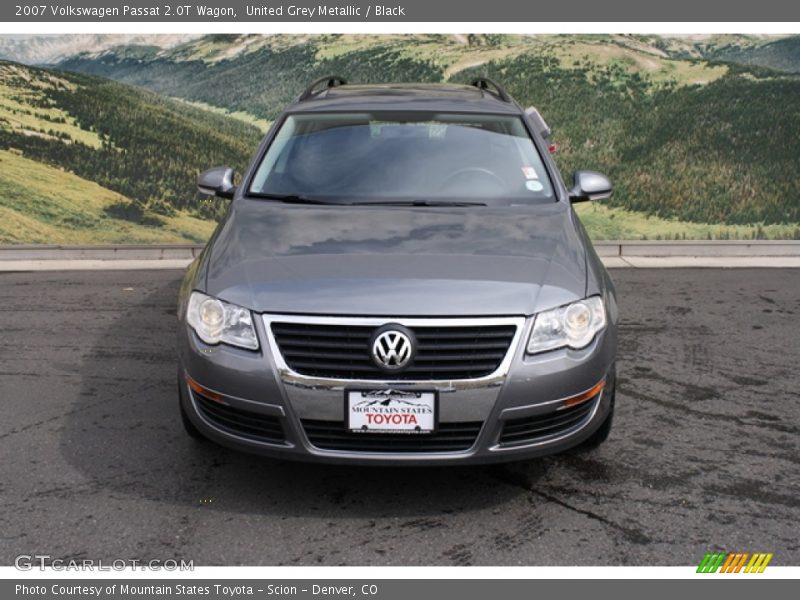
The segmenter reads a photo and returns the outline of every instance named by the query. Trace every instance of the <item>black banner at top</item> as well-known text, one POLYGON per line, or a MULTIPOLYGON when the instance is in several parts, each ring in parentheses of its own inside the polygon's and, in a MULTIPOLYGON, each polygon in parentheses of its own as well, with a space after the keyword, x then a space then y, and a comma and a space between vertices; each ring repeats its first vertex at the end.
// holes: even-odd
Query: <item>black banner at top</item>
POLYGON ((289 1, 211 0, 196 2, 189 0, 20 0, 0 5, 0 21, 7 23, 22 22, 482 22, 800 22, 800 3, 783 0, 761 0, 756 3, 739 0, 672 0, 668 2, 633 0, 538 0, 523 2, 516 0, 388 0, 383 3, 362 0, 336 1, 293 0, 289 1))

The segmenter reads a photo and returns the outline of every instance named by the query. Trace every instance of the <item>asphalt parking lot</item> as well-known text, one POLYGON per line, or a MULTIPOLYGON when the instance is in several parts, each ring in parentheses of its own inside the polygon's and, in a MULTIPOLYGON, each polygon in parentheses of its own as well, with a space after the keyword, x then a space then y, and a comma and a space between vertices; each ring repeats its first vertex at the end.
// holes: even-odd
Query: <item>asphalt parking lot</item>
POLYGON ((622 315, 617 416, 610 440, 598 450, 499 467, 403 469, 317 466, 268 460, 189 440, 181 430, 175 396, 173 343, 179 271, 0 273, 0 457, 0 564, 9 565, 18 554, 47 554, 59 558, 195 560, 195 564, 518 565, 697 564, 706 550, 774 552, 774 565, 799 564, 800 406, 798 399, 800 269, 614 270, 622 315))

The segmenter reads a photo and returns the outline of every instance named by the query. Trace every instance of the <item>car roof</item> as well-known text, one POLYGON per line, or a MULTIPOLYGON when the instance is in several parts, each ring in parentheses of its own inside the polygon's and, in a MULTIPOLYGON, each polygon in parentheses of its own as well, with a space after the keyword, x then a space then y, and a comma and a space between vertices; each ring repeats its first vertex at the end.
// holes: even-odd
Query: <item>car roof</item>
POLYGON ((402 111, 458 112, 500 114, 521 114, 521 109, 515 102, 503 100, 496 94, 488 90, 469 85, 447 84, 386 84, 352 85, 347 84, 326 88, 304 100, 298 100, 288 108, 288 112, 363 111, 377 111, 381 110, 402 111))

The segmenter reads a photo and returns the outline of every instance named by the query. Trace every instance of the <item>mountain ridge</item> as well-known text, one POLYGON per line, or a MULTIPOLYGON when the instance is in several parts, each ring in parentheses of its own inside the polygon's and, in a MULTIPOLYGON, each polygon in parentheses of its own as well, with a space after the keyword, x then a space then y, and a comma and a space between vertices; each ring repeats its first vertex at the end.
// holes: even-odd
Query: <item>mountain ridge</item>
POLYGON ((693 39, 651 36, 387 35, 262 36, 230 35, 203 36, 146 57, 146 50, 128 47, 62 61, 58 67, 118 79, 165 94, 272 121, 311 79, 335 73, 355 82, 467 82, 473 77, 487 75, 503 83, 523 105, 535 105, 554 128, 558 164, 565 176, 584 167, 608 172, 617 185, 611 205, 663 218, 710 223, 792 223, 800 221, 800 183, 791 175, 800 169, 800 114, 794 109, 800 102, 800 79, 795 74, 705 58, 734 47, 758 50, 781 40, 749 36, 711 36, 693 39), (695 55, 678 59, 690 49, 695 55))
MULTIPOLYGON (((711 36, 690 40, 696 56, 679 60, 675 55, 686 50, 684 39, 643 36, 489 36, 395 35, 256 36, 216 35, 185 40, 165 48, 157 39, 138 44, 119 44, 62 64, 76 71, 0 63, 0 73, 19 70, 10 80, 0 77, 0 151, 20 153, 27 160, 95 182, 108 192, 102 215, 147 228, 130 239, 151 239, 175 225, 170 219, 196 216, 208 224, 225 209, 224 203, 200 198, 194 191, 197 172, 225 162, 242 172, 270 120, 315 76, 339 73, 354 81, 467 81, 487 74, 502 82, 523 105, 536 105, 554 129, 555 157, 566 179, 579 167, 606 171, 616 183, 612 202, 575 207, 594 238, 759 237, 800 237, 800 182, 794 174, 800 169, 800 76, 752 65, 715 62, 700 56, 736 45, 763 49, 779 39, 711 36), (136 85, 78 72, 97 69, 136 85)), ((206 226, 194 221, 184 227, 188 239, 201 239, 206 226)), ((82 219, 71 212, 59 226, 63 228, 82 219)))

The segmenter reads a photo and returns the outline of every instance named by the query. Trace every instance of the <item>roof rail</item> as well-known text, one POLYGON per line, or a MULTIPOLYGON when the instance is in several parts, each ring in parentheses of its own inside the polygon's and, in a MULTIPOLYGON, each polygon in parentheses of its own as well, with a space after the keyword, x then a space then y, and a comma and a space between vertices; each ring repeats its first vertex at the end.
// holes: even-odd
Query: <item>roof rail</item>
POLYGON ((471 85, 483 90, 491 91, 490 86, 494 88, 498 97, 505 102, 512 102, 511 98, 503 86, 502 86, 488 77, 478 77, 471 82, 471 85))
POLYGON ((337 76, 325 76, 311 82, 298 98, 299 102, 305 101, 311 97, 319 86, 324 83, 326 84, 325 88, 327 89, 344 85, 347 83, 345 79, 337 76))

